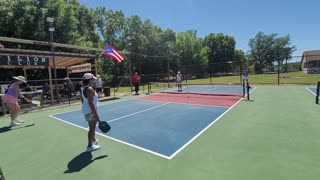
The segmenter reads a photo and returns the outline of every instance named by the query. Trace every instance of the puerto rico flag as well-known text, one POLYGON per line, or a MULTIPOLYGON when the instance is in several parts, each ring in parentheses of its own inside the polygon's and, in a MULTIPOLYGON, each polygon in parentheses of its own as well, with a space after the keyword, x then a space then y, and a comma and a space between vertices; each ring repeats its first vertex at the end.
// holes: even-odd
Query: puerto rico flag
POLYGON ((103 55, 111 57, 113 59, 119 63, 124 59, 124 57, 120 52, 110 45, 107 45, 106 49, 104 50, 103 55))

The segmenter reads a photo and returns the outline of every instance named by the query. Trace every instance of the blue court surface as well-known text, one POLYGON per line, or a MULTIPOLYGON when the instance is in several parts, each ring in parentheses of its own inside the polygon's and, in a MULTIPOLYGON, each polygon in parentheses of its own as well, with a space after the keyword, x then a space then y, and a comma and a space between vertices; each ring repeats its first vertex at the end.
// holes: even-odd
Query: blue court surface
POLYGON ((316 95, 317 88, 315 87, 308 87, 307 89, 312 93, 315 95, 316 95))
MULTIPOLYGON (((132 99, 110 104, 100 105, 98 108, 99 115, 101 120, 108 121, 112 129, 107 134, 103 134, 98 128, 96 130, 99 134, 111 139, 168 159, 172 158, 177 154, 198 136, 219 119, 220 116, 227 112, 230 108, 225 107, 207 106, 183 104, 165 102, 147 101, 132 99)), ((87 123, 82 114, 81 110, 74 111, 51 115, 50 116, 54 118, 81 128, 87 129, 87 123)))

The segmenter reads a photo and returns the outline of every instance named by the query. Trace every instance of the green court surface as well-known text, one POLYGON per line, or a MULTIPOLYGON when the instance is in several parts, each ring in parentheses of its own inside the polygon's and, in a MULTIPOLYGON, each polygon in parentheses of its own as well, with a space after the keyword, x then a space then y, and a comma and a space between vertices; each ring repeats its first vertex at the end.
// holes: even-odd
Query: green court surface
POLYGON ((320 105, 315 105, 315 97, 307 90, 306 86, 288 85, 273 86, 269 85, 257 85, 255 90, 250 95, 251 101, 243 100, 239 103, 172 159, 166 159, 98 135, 102 149, 92 153, 83 153, 87 142, 87 131, 51 118, 49 115, 81 108, 80 104, 22 114, 20 117, 26 121, 24 125, 10 129, 8 128, 9 120, 8 116, 0 118, 0 164, 7 180, 69 180, 73 179, 80 180, 100 180, 104 179, 125 180, 137 179, 142 180, 201 180, 315 180, 320 178, 320 105))

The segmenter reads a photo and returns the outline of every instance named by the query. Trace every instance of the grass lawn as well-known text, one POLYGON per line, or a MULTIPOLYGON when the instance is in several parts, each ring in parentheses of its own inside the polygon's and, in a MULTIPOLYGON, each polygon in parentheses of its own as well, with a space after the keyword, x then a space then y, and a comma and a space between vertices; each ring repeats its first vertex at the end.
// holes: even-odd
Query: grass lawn
MULTIPOLYGON (((291 84, 316 85, 319 80, 320 82, 320 74, 306 74, 302 71, 297 71, 299 72, 281 73, 279 75, 279 83, 282 84, 291 84)), ((196 79, 188 80, 189 85, 190 84, 227 84, 231 83, 234 84, 238 84, 242 82, 242 77, 238 76, 224 76, 222 77, 212 77, 200 79, 196 79)), ((250 84, 278 84, 278 74, 276 73, 269 73, 265 74, 259 74, 249 75, 249 80, 250 84)), ((165 83, 161 83, 152 85, 152 89, 163 88, 167 88, 167 82, 163 82, 165 83)), ((118 90, 119 93, 126 93, 130 92, 130 87, 120 87, 118 90)), ((147 89, 147 85, 142 86, 141 84, 140 86, 140 92, 145 91, 146 93, 147 89)), ((173 84, 171 87, 176 85, 173 81, 173 84)))

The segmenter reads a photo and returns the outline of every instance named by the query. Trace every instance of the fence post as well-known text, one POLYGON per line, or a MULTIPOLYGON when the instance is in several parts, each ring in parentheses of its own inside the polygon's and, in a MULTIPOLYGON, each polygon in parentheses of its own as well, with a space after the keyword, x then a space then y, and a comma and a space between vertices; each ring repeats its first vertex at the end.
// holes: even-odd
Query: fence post
POLYGON ((251 88, 248 81, 247 82, 247 100, 250 100, 250 88, 251 88))
POLYGON ((244 78, 242 82, 243 92, 243 97, 245 97, 245 82, 244 78))
POLYGON ((316 104, 319 104, 319 93, 320 81, 317 82, 316 96, 316 104))

